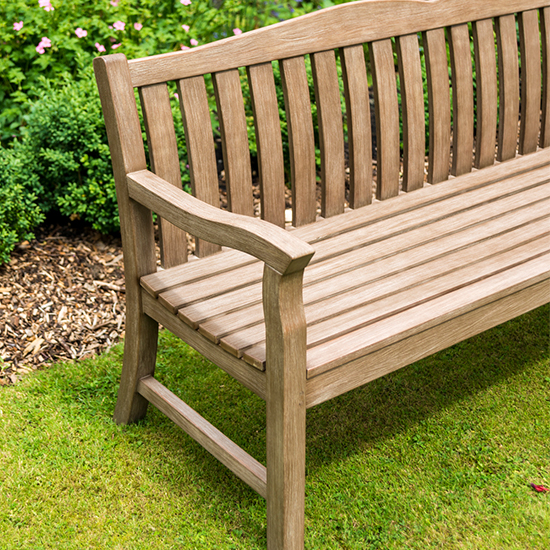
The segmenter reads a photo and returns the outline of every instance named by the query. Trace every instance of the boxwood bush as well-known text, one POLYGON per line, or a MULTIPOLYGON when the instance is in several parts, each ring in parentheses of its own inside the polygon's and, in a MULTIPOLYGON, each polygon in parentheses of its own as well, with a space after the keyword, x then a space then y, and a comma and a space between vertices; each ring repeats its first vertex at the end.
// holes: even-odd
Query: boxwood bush
MULTIPOLYGON (((331 0, 266 0, 260 3, 255 0, 99 0, 95 2, 80 0, 13 0, 2 7, 0 23, 0 124, 0 264, 6 262, 16 242, 31 237, 33 228, 44 219, 44 213, 57 212, 72 219, 81 219, 103 233, 116 231, 119 226, 114 184, 100 103, 91 70, 93 57, 121 52, 132 58, 191 47, 309 12, 332 4, 331 0)), ((185 184, 187 175, 185 143, 181 125, 176 128, 185 184)), ((172 107, 178 111, 175 100, 172 107)))

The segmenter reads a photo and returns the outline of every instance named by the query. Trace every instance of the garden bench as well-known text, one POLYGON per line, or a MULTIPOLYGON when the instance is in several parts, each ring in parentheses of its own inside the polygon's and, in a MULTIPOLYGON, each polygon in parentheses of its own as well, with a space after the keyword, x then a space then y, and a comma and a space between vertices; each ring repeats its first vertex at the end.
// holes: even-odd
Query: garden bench
POLYGON ((305 410, 540 306, 550 301, 550 2, 546 0, 367 0, 341 5, 190 50, 128 61, 121 53, 97 58, 94 65, 106 123, 119 202, 126 282, 127 318, 123 371, 114 418, 120 424, 143 418, 150 401, 267 500, 267 546, 273 550, 303 548, 305 471, 305 410), (206 421, 154 378, 159 322, 267 402, 267 466, 262 465, 206 421), (170 82, 176 82, 183 120, 193 196, 181 190, 181 174, 171 107, 170 82), (255 126, 262 220, 253 216, 252 171, 243 92, 248 87, 255 126), (211 79, 219 125, 229 212, 219 208, 219 183, 208 93, 211 79), (292 224, 285 228, 285 168, 278 96, 279 72, 288 137, 292 207, 292 224), (157 268, 152 211, 160 217, 163 270, 157 268), (150 156, 147 164, 134 89, 138 89, 150 156), (195 261, 187 261, 187 233, 196 237, 195 261), (372 167, 371 109, 376 127, 376 165, 372 167), (312 103, 316 106, 318 136, 312 121, 312 103), (426 129, 429 135, 427 170, 425 166, 426 129))

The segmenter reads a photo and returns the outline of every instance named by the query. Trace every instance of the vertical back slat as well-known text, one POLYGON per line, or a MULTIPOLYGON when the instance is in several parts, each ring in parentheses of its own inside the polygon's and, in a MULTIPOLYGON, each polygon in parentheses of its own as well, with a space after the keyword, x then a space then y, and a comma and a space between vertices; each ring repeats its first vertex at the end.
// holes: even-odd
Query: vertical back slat
POLYGON ((474 130, 473 120, 474 116, 473 83, 472 65, 470 45, 470 40, 468 24, 452 26, 448 30, 452 77, 453 125, 453 149, 451 173, 456 176, 470 172, 472 167, 473 136, 474 130))
POLYGON ((410 191, 422 187, 424 178, 425 128, 422 73, 418 39, 417 34, 410 34, 396 39, 400 80, 401 98, 403 118, 403 190, 410 191))
POLYGON ((531 10, 519 14, 519 23, 521 58, 521 115, 519 151, 521 155, 536 151, 538 142, 540 121, 541 93, 541 70, 538 10, 531 10))
POLYGON ((540 142, 541 147, 550 147, 550 7, 541 9, 540 14, 542 45, 542 52, 543 64, 542 68, 543 74, 543 87, 542 110, 542 120, 540 142))
POLYGON ((477 118, 475 166, 479 169, 493 164, 495 156, 498 96, 494 32, 492 20, 488 19, 479 21, 473 23, 473 28, 475 55, 477 96, 477 118))
POLYGON ((392 43, 390 39, 371 42, 370 47, 376 112, 377 160, 377 199, 382 200, 395 196, 399 193, 399 115, 396 80, 392 43))
POLYGON ((350 177, 349 203, 351 208, 358 208, 372 202, 372 148, 371 121, 369 91, 364 52, 362 45, 343 48, 340 51, 340 56, 344 86, 348 132, 348 146, 350 177))
POLYGON ((429 107, 429 153, 428 182, 435 183, 448 179, 450 150, 450 124, 451 118, 448 67, 446 51, 445 33, 444 29, 435 29, 423 33, 424 48, 426 61, 428 95, 429 107))
POLYGON ((497 160, 501 162, 515 157, 517 144, 519 115, 519 74, 516 23, 514 14, 496 18, 497 43, 499 82, 499 115, 497 160))
POLYGON ((321 158, 321 215, 326 218, 343 212, 345 195, 345 169, 343 123, 339 86, 335 55, 334 51, 329 51, 316 53, 311 55, 312 72, 316 99, 321 158))
POLYGON ((285 226, 285 190, 283 151, 278 106, 273 71, 271 63, 247 67, 255 125, 261 197, 261 218, 281 227, 285 226))
MULTIPOLYGON (((147 138, 151 168, 156 174, 178 188, 182 188, 177 142, 167 86, 164 83, 140 88, 139 92, 147 138)), ((161 263, 166 269, 187 261, 187 238, 185 232, 161 218, 159 226, 160 236, 161 263)))
MULTIPOLYGON (((177 83, 183 120, 190 170, 191 183, 193 195, 199 199, 213 206, 219 207, 219 191, 214 142, 207 95, 203 76, 199 76, 181 80, 177 83)), ((203 257, 220 250, 220 246, 197 239, 196 246, 196 255, 203 257)))
POLYGON ((288 133, 292 186, 292 197, 293 225, 296 227, 316 221, 316 187, 315 148, 313 126, 308 82, 304 59, 303 57, 284 59, 280 63, 288 133))
POLYGON ((250 158, 245 112, 239 73, 238 69, 234 69, 213 74, 213 81, 221 133, 228 206, 231 211, 240 214, 253 216, 252 185, 250 158))

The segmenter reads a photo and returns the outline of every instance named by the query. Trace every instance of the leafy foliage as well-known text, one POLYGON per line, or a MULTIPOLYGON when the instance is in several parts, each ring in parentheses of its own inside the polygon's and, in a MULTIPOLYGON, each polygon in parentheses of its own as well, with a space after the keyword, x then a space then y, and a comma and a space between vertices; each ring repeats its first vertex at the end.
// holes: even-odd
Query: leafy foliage
POLYGON ((26 188, 29 180, 36 183, 36 175, 27 173, 20 157, 13 150, 0 148, 0 264, 9 261, 9 255, 17 242, 34 237, 32 231, 43 219, 43 215, 36 203, 36 198, 34 194, 28 192, 26 188))

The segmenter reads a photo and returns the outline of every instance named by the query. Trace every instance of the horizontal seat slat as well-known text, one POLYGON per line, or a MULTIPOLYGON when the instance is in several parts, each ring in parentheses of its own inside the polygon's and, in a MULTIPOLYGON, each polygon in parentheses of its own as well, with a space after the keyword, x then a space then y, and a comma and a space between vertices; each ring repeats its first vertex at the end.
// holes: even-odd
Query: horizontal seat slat
MULTIPOLYGON (((396 255, 374 262, 365 269, 361 269, 339 275, 304 288, 304 300, 306 317, 308 326, 393 292, 410 287, 412 280, 416 282, 430 280, 464 265, 478 262, 486 258, 508 251, 512 248, 549 234, 550 230, 550 219, 546 217, 527 226, 520 219, 516 230, 506 230, 497 236, 492 236, 499 227, 483 227, 491 237, 491 242, 477 226, 461 235, 463 241, 455 243, 455 249, 448 251, 443 239, 429 243, 411 254, 412 258, 410 264, 405 262, 402 255, 396 255), (417 258, 422 258, 421 263, 414 263, 417 258)), ((216 341, 235 331, 263 322, 260 288, 258 301, 249 307, 207 320, 200 325, 200 331, 216 341)), ((508 220, 498 220, 500 228, 507 227, 508 220)))
POLYGON ((550 255, 545 255, 463 288, 393 316, 318 346, 308 351, 308 377, 315 376, 350 361, 414 334, 422 331, 508 295, 550 278, 550 255))
MULTIPOLYGON (((316 243, 316 252, 306 273, 306 286, 319 270, 328 270, 328 274, 346 268, 350 261, 345 253, 362 247, 375 241, 379 241, 379 249, 386 254, 392 245, 397 252, 401 244, 401 234, 405 231, 420 226, 418 232, 414 233, 416 240, 408 233, 409 247, 420 239, 428 239, 444 231, 461 228, 467 223, 473 223, 489 218, 492 210, 504 212, 521 204, 521 200, 526 200, 528 204, 531 199, 525 194, 523 199, 515 195, 528 185, 536 185, 541 178, 547 175, 547 168, 542 168, 536 171, 511 178, 497 188, 483 188, 475 192, 477 201, 466 201, 464 196, 456 196, 437 204, 438 208, 433 205, 427 205, 412 211, 407 211, 402 215, 351 231, 316 243), (451 221, 448 217, 464 208, 465 203, 481 204, 471 208, 459 218, 455 216, 451 221), (336 255, 341 256, 339 262, 327 264, 324 260, 336 255), (431 229, 427 228, 428 221, 434 225, 431 229), (500 193, 509 193, 503 198, 499 197, 500 193), (491 203, 498 199, 496 204, 491 203)), ((159 295, 159 299, 175 313, 186 304, 210 296, 217 296, 232 289, 256 284, 261 280, 262 266, 258 263, 245 265, 241 268, 218 274, 173 289, 159 295)))
MULTIPOLYGON (((403 269, 409 269, 418 257, 426 257, 424 247, 412 248, 411 243, 413 234, 421 243, 433 244, 433 250, 447 253, 458 247, 462 247, 506 230, 516 224, 521 226, 550 212, 550 202, 546 199, 550 198, 550 185, 546 184, 527 193, 521 198, 515 196, 513 202, 508 196, 509 207, 514 209, 504 215, 500 214, 492 220, 486 221, 489 215, 487 206, 479 208, 475 216, 468 219, 463 215, 443 220, 437 224, 424 226, 407 234, 405 240, 403 235, 398 235, 386 241, 378 242, 360 251, 370 261, 395 255, 403 260, 403 269), (448 225, 449 239, 434 239, 433 235, 438 235, 437 228, 442 230, 448 225), (468 222, 472 222, 470 232, 466 231, 468 222), (514 208, 514 203, 519 203, 518 207, 514 208)), ((264 340, 264 328, 261 317, 254 326, 248 326, 255 320, 245 315, 248 327, 225 337, 220 342, 223 348, 240 357, 247 348, 264 340)), ((361 277, 352 272, 345 273, 346 262, 342 262, 340 257, 324 264, 327 276, 344 271, 343 277, 349 277, 350 285, 361 277)), ((251 357, 254 364, 266 360, 261 351, 256 355, 248 351, 244 354, 251 357)), ((319 294, 327 294, 326 286, 337 288, 338 281, 328 279, 319 294)), ((316 265, 306 271, 305 281, 314 276, 316 265)), ((367 260, 361 268, 368 270, 369 266, 367 260)), ((306 299, 308 288, 305 288, 304 299, 306 299)), ((494 209, 495 205, 489 205, 494 209)), ((318 303, 317 308, 322 307, 318 303)))
MULTIPOLYGON (((409 194, 404 195, 346 213, 336 218, 323 220, 293 230, 296 235, 311 244, 337 234, 393 217, 405 214, 420 206, 427 206, 435 202, 455 197, 459 197, 465 193, 475 191, 480 187, 490 187, 492 183, 505 179, 524 177, 528 179, 537 179, 532 175, 534 170, 548 170, 547 166, 550 161, 550 148, 542 151, 493 166, 482 171, 473 172, 451 181, 435 186, 428 186, 409 194)), ((141 285, 155 298, 161 293, 181 285, 189 283, 217 273, 226 272, 257 261, 252 257, 240 251, 230 250, 209 257, 145 276, 141 278, 141 285)), ((318 261, 315 255, 311 263, 318 261)), ((459 199, 467 202, 466 197, 459 199)))
MULTIPOLYGON (((448 292, 459 286, 470 284, 480 277, 487 277, 493 272, 508 268, 517 262, 526 260, 548 249, 549 237, 545 236, 509 251, 475 262, 469 257, 470 249, 463 249, 459 255, 462 259, 456 263, 461 267, 446 273, 446 257, 432 265, 423 265, 424 269, 410 270, 405 259, 402 274, 380 278, 375 282, 363 286, 360 291, 348 293, 345 297, 340 296, 315 304, 315 311, 329 318, 316 324, 311 322, 316 320, 308 317, 308 348, 346 332, 356 330, 361 325, 368 325, 379 317, 392 315, 405 308, 430 299, 441 293, 448 292), (443 274, 435 278, 429 271, 442 269, 443 274), (393 301, 395 296, 402 292, 402 301, 393 301), (521 250, 525 256, 521 261, 521 250)), ((252 359, 254 364, 262 364, 265 360, 265 331, 263 323, 240 331, 221 339, 222 348, 242 354, 252 359), (245 344, 249 345, 255 341, 256 345, 246 349, 245 344)), ((493 251, 493 241, 484 244, 493 251)), ((550 202, 543 206, 547 213, 550 209, 550 202)), ((546 226, 550 225, 550 218, 546 217, 546 226)), ((528 226, 523 228, 528 235, 528 226)))

